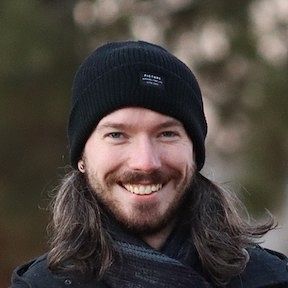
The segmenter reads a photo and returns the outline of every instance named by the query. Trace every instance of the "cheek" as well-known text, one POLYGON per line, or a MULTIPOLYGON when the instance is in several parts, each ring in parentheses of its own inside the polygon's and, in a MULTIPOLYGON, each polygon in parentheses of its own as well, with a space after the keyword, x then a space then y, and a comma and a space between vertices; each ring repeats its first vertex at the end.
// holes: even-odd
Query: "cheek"
POLYGON ((91 173, 96 174, 100 181, 102 181, 108 173, 112 173, 111 172, 116 170, 119 166, 123 162, 122 155, 117 149, 107 149, 107 148, 100 145, 98 146, 94 146, 93 149, 89 149, 89 145, 85 151, 84 149, 84 154, 86 161, 86 166, 89 173, 91 173))
POLYGON ((166 164, 179 170, 186 170, 187 168, 191 168, 196 165, 194 163, 193 149, 191 145, 179 145, 181 146, 174 147, 171 149, 167 150, 163 153, 162 154, 162 158, 166 164))

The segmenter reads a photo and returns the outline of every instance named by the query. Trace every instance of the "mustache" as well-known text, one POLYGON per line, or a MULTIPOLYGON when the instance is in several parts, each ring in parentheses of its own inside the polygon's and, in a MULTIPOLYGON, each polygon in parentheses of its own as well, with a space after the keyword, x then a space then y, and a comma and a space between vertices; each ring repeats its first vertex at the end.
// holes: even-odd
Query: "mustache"
POLYGON ((108 186, 112 185, 115 183, 123 183, 136 184, 143 181, 157 184, 158 183, 167 183, 170 179, 179 177, 181 173, 175 170, 167 172, 166 172, 159 170, 154 170, 156 171, 149 172, 149 173, 137 171, 125 171, 121 173, 112 173, 108 175, 107 174, 106 182, 108 186))

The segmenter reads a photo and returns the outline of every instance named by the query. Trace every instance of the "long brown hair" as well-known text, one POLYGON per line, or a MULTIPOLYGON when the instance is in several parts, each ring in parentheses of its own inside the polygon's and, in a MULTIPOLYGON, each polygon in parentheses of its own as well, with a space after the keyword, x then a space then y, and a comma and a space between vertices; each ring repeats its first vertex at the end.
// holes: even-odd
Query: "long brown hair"
MULTIPOLYGON (((275 227, 272 216, 268 222, 262 225, 255 225, 248 222, 246 218, 239 214, 239 207, 243 205, 233 194, 222 189, 196 171, 192 182, 189 212, 193 242, 198 252, 203 268, 210 275, 213 282, 219 285, 226 283, 233 277, 240 274, 244 269, 250 257, 245 248, 256 243, 260 237, 275 227)), ((102 277, 113 261, 113 253, 112 242, 109 235, 103 227, 102 222, 103 213, 96 196, 88 187, 84 175, 77 170, 73 170, 64 177, 51 204, 53 219, 48 228, 51 233, 51 249, 48 254, 48 265, 51 270, 78 271, 82 273, 92 274, 98 278, 102 277)))

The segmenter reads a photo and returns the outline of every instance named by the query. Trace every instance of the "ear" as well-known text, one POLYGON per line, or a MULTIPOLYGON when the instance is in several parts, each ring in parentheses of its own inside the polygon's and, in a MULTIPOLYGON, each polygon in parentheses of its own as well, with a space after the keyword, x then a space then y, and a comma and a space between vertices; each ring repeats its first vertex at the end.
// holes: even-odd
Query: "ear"
POLYGON ((84 162, 82 159, 78 161, 78 169, 81 173, 85 173, 85 167, 84 162))
POLYGON ((196 157, 196 153, 194 147, 193 148, 193 160, 192 167, 194 170, 195 172, 197 170, 196 157))

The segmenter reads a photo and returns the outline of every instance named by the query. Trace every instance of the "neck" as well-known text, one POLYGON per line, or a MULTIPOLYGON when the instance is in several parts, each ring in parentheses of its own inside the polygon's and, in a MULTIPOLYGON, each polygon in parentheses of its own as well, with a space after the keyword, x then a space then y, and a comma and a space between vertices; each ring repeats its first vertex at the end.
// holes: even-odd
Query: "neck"
POLYGON ((163 229, 152 234, 146 234, 140 235, 140 238, 150 246, 155 249, 158 250, 159 250, 162 248, 171 232, 172 232, 174 225, 172 224, 168 225, 164 228, 163 229))

